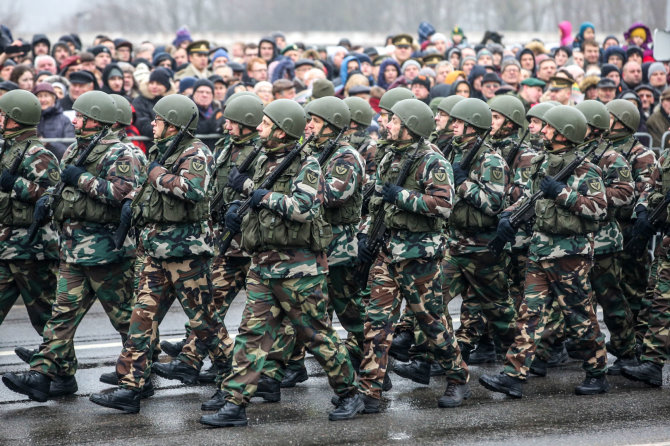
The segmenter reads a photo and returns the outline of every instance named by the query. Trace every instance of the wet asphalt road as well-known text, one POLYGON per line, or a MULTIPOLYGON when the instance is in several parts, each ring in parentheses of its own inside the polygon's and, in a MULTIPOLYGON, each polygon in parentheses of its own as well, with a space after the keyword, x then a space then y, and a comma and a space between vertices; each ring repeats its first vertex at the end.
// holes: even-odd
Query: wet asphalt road
MULTIPOLYGON (((653 389, 620 377, 610 377, 611 390, 609 394, 589 397, 575 396, 572 389, 584 378, 579 362, 571 362, 549 371, 548 378, 531 378, 524 388, 524 398, 515 400, 487 391, 476 381, 482 373, 498 373, 500 364, 471 367, 472 398, 456 409, 439 409, 436 404, 446 385, 443 377, 433 378, 430 386, 421 386, 392 373, 393 389, 386 393, 382 414, 362 415, 351 421, 329 422, 327 418, 332 393, 322 370, 313 358, 308 359, 309 380, 292 389, 283 389, 281 403, 270 404, 256 398, 246 410, 250 425, 244 428, 212 429, 199 425, 200 404, 216 390, 211 386, 185 387, 178 382, 155 378, 156 396, 143 401, 140 415, 127 415, 95 405, 87 400, 90 394, 109 387, 98 381, 99 374, 112 370, 121 345, 100 305, 96 304, 82 322, 75 341, 79 363, 77 394, 41 404, 32 402, 0 385, 0 444, 139 444, 143 445, 190 444, 296 445, 311 444, 444 444, 587 445, 670 444, 670 376, 665 373, 663 389, 653 389)), ((35 347, 40 340, 30 325, 24 308, 18 304, 0 327, 0 373, 28 370, 13 352, 15 346, 35 347)), ((173 307, 161 326, 163 339, 180 339, 186 319, 178 305, 173 307)), ((232 335, 236 333, 243 306, 243 296, 238 296, 228 315, 227 324, 232 335)), ((449 306, 456 325, 459 300, 449 306)))

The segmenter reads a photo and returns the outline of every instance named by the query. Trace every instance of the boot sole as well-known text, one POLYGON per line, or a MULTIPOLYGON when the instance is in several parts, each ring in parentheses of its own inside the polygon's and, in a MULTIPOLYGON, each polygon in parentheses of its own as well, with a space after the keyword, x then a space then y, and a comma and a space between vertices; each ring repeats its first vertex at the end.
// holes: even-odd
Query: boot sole
POLYGON ((429 385, 430 383, 430 378, 426 380, 421 380, 408 374, 404 374, 404 372, 400 372, 400 370, 394 368, 393 372, 402 377, 423 385, 429 385))
POLYGON ((247 420, 241 420, 219 421, 216 419, 216 415, 205 415, 200 418, 199 422, 204 425, 218 427, 241 427, 249 425, 247 420))
POLYGON ((49 391, 49 397, 52 398, 65 396, 74 394, 78 391, 78 387, 76 384, 73 388, 69 389, 64 389, 59 391, 53 392, 49 391))
POLYGON ((266 402, 272 403, 279 402, 281 399, 281 392, 272 393, 270 392, 256 392, 254 396, 263 398, 266 402))
POLYGON ((531 367, 530 369, 529 367, 529 373, 533 374, 534 376, 541 377, 546 377, 547 373, 547 371, 545 370, 541 370, 535 369, 531 367))
MULTIPOLYGON (((155 394, 155 391, 153 387, 147 389, 145 385, 143 388, 140 393, 140 398, 143 399, 149 398, 155 394)), ((116 386, 120 385, 119 384, 119 380, 117 379, 113 381, 110 379, 103 379, 102 375, 99 380, 100 382, 111 385, 116 386)))
POLYGON ((163 378, 171 380, 178 380, 187 385, 198 385, 198 376, 187 375, 180 373, 175 373, 171 374, 165 373, 158 368, 153 369, 157 375, 163 378))
POLYGON ((481 377, 479 379, 479 383, 489 390, 492 391, 505 394, 509 396, 517 399, 522 398, 522 393, 512 392, 507 388, 499 386, 496 384, 490 383, 481 377))
POLYGON ((105 400, 99 399, 94 396, 96 395, 91 395, 89 398, 90 401, 96 404, 101 406, 118 410, 123 411, 121 412, 132 414, 139 413, 140 409, 139 407, 131 406, 124 404, 110 403, 105 400))
POLYGON ((31 400, 39 402, 44 402, 48 401, 49 397, 48 393, 38 391, 33 388, 24 386, 11 380, 12 379, 4 375, 2 378, 3 383, 11 390, 18 393, 28 396, 31 400))
POLYGON ((283 388, 290 388, 294 387, 299 383, 300 383, 304 382, 308 380, 308 376, 307 373, 302 374, 298 375, 296 379, 288 382, 285 382, 283 379, 281 383, 280 382, 280 387, 283 388))
POLYGON ((603 389, 585 390, 580 390, 576 388, 575 389, 575 395, 585 396, 588 395, 594 395, 608 393, 610 389, 609 386, 608 387, 603 389))
POLYGON ((202 383, 206 383, 206 384, 210 383, 214 383, 216 379, 216 376, 207 376, 199 375, 198 378, 198 382, 202 383))
POLYGON ((622 367, 621 371, 621 375, 628 379, 639 382, 643 382, 651 386, 656 387, 662 387, 662 378, 661 380, 649 378, 650 379, 644 379, 649 377, 640 377, 627 373, 622 367))
POLYGON ((358 407, 352 413, 348 415, 342 414, 337 414, 329 413, 329 420, 332 421, 338 421, 350 419, 354 418, 357 414, 364 412, 365 408, 365 405, 363 401, 360 401, 358 407))
POLYGON ((443 408, 453 408, 461 406, 463 401, 467 400, 468 399, 472 396, 472 392, 470 388, 468 388, 466 392, 463 396, 462 400, 457 403, 456 402, 452 402, 446 401, 441 398, 438 400, 438 407, 443 408))

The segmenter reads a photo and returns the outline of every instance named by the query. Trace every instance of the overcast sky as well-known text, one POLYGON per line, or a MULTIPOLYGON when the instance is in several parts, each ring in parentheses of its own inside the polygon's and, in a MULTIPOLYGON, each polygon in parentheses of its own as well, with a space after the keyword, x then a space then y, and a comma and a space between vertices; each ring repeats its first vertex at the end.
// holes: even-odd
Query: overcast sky
POLYGON ((22 0, 14 2, 14 6, 22 15, 22 19, 18 28, 19 30, 33 33, 48 30, 52 30, 57 31, 53 28, 64 18, 70 16, 77 12, 81 5, 86 3, 85 0, 22 0))

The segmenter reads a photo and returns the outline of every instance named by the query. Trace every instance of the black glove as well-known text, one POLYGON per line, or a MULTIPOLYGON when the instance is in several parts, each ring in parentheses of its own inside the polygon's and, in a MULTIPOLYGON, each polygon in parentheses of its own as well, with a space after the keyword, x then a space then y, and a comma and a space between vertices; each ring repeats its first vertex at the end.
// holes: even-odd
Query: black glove
POLYGON ((555 199, 564 187, 567 185, 563 183, 556 180, 552 176, 547 176, 542 179, 540 184, 540 188, 544 193, 546 197, 551 199, 555 199))
POLYGON ((147 170, 147 174, 148 176, 151 171, 152 170, 157 167, 163 167, 157 161, 153 161, 148 165, 147 170))
POLYGON ((18 175, 11 174, 9 170, 5 169, 2 173, 0 177, 0 188, 3 192, 7 193, 11 192, 12 189, 18 177, 18 175))
POLYGON ((670 189, 666 192, 665 199, 665 200, 670 201, 670 189))
POLYGON ((398 193, 404 189, 400 186, 394 185, 387 183, 383 187, 382 192, 382 196, 384 201, 392 204, 395 204, 397 197, 398 193))
POLYGON ((237 192, 239 193, 243 192, 244 182, 250 177, 244 173, 240 173, 237 168, 238 167, 233 167, 230 172, 228 177, 228 181, 227 185, 237 192))
POLYGON ((225 222, 225 227, 233 233, 239 233, 241 228, 242 219, 237 213, 240 206, 240 202, 232 202, 229 206, 224 218, 225 222))
POLYGON ((467 172, 462 168, 461 167, 460 163, 453 163, 452 168, 454 176, 454 182, 457 187, 461 184, 466 180, 468 176, 468 172, 467 172))
POLYGON ((72 165, 68 165, 64 170, 61 176, 62 181, 66 184, 70 186, 77 187, 79 177, 85 172, 85 169, 72 165))
POLYGON ((647 240, 653 236, 656 232, 656 228, 649 222, 648 217, 648 213, 646 209, 635 212, 637 216, 635 221, 632 233, 633 238, 638 238, 647 240))
POLYGON ((258 189, 253 192, 253 194, 251 200, 251 207, 255 209, 259 207, 262 200, 264 196, 268 194, 270 191, 266 189, 258 189))
POLYGON ((365 264, 366 263, 370 263, 374 260, 372 251, 367 247, 368 235, 359 235, 358 246, 358 259, 361 263, 365 264))
POLYGON ((507 242, 511 242, 515 240, 516 231, 511 224, 508 215, 499 220, 497 228, 497 234, 499 237, 507 242))
POLYGON ((133 202, 129 199, 127 199, 122 202, 120 221, 120 225, 130 226, 131 222, 132 215, 131 202, 133 202))
POLYGON ((35 205, 33 219, 41 225, 45 222, 48 216, 48 210, 46 205, 48 198, 47 196, 43 196, 38 199, 35 205))

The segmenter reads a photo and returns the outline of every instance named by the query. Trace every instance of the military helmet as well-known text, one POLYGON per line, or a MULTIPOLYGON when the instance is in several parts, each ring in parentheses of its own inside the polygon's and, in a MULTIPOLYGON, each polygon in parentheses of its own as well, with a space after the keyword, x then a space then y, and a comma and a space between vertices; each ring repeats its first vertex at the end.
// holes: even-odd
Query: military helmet
POLYGON ((0 111, 4 112, 7 117, 20 124, 33 126, 38 124, 41 118, 41 109, 40 102, 34 94, 25 90, 19 89, 9 91, 0 97, 0 111))
POLYGON ((116 122, 126 126, 132 125, 133 114, 131 105, 126 98, 120 95, 116 94, 110 94, 110 95, 114 102, 116 107, 116 122))
POLYGON ((307 122, 307 118, 303 109, 297 102, 287 99, 278 99, 267 105, 263 111, 263 113, 291 138, 298 139, 302 136, 307 122))
POLYGON ((553 107, 545 113, 544 119, 547 124, 555 129, 569 141, 576 144, 583 143, 587 129, 587 121, 584 115, 577 108, 564 105, 559 105, 553 107))
POLYGON ((432 111, 428 105, 417 99, 405 99, 396 103, 392 108, 391 112, 400 119, 405 127, 412 133, 421 137, 427 138, 435 129, 435 123, 432 111))
POLYGON ((588 124, 596 129, 605 130, 609 129, 610 122, 609 113, 606 106, 601 102, 594 100, 586 100, 576 105, 576 108, 581 111, 586 118, 588 124))
POLYGON ((532 107, 526 114, 526 118, 529 122, 532 117, 534 117, 544 122, 546 122, 544 118, 545 113, 556 105, 552 103, 554 101, 549 101, 551 102, 546 102, 540 103, 532 107))
POLYGON ((466 99, 462 96, 458 95, 452 95, 441 99, 437 107, 437 109, 451 115, 451 111, 456 104, 460 101, 466 99))
POLYGON ((394 105, 399 101, 407 99, 416 99, 415 95, 408 89, 399 87, 387 91, 383 95, 380 100, 379 105, 380 108, 390 112, 394 105))
POLYGON ((234 93, 224 101, 224 107, 228 105, 232 100, 237 98, 241 96, 249 96, 258 97, 254 92, 248 91, 244 90, 246 91, 241 91, 234 93))
POLYGON ((608 111, 628 129, 632 132, 636 132, 638 129, 640 121, 640 115, 636 106, 627 100, 623 99, 616 99, 607 103, 606 107, 608 111))
POLYGON ((517 97, 510 95, 499 95, 493 97, 488 102, 489 107, 490 105, 491 110, 501 114, 518 126, 522 128, 525 124, 525 109, 522 102, 517 97))
POLYGON ((491 111, 487 103, 479 99, 471 98, 467 98, 455 104, 450 115, 452 118, 461 120, 473 127, 483 130, 488 130, 491 126, 492 120, 491 111))
POLYGON ((227 102, 223 114, 224 117, 229 120, 254 129, 262 122, 263 114, 263 102, 257 95, 241 95, 227 102))
POLYGON ((374 111, 368 102, 359 97, 349 97, 343 100, 348 107, 351 115, 351 120, 365 127, 370 126, 374 115, 374 111))
POLYGON ((72 105, 72 109, 89 118, 105 124, 113 124, 117 122, 117 109, 113 99, 108 94, 101 91, 94 90, 86 92, 77 98, 72 105))
POLYGON ((347 105, 340 99, 333 96, 326 96, 310 101, 305 108, 305 114, 318 116, 323 119, 328 124, 340 130, 345 127, 348 126, 351 120, 351 114, 347 105))
POLYGON ((191 99, 185 96, 177 94, 172 94, 162 98, 154 105, 153 110, 157 115, 164 119, 167 123, 179 128, 188 124, 194 114, 196 115, 188 129, 195 132, 198 123, 199 115, 196 104, 191 99))

